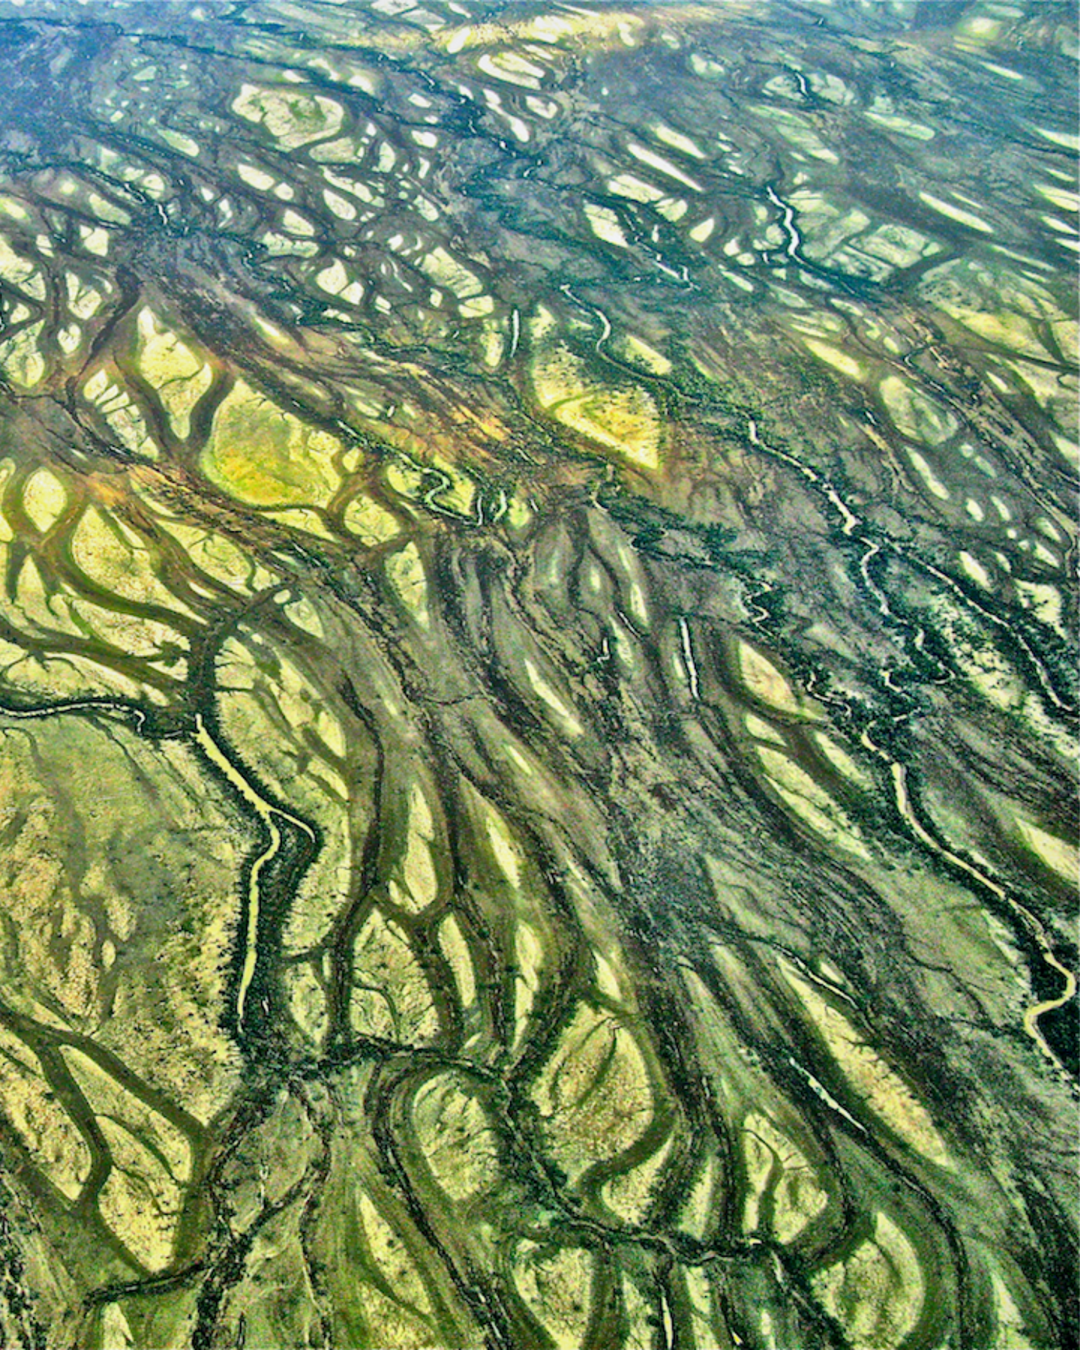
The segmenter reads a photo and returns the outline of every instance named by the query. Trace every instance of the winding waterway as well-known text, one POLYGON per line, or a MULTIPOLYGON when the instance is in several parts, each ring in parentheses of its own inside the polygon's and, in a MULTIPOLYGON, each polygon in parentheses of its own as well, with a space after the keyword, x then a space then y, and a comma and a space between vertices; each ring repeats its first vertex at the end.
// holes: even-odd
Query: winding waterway
POLYGON ((1077 426, 1076 9, 1052 0, 799 0, 479 7, 468 0, 248 0, 244 3, 0 0, 0 1131, 0 1345, 11 1350, 422 1350, 1067 1350, 1076 1346, 1077 426))

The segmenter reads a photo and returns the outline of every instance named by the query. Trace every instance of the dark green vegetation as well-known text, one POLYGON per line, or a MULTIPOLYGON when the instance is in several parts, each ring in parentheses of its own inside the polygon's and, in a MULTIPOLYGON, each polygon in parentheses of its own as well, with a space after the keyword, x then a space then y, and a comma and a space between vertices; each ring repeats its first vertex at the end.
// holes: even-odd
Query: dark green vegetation
POLYGON ((1072 10, 1053 3, 568 6, 320 3, 0 3, 0 869, 0 1345, 44 1350, 479 1347, 610 1350, 1047 1350, 1075 1345, 1075 821, 1076 155, 1072 10))

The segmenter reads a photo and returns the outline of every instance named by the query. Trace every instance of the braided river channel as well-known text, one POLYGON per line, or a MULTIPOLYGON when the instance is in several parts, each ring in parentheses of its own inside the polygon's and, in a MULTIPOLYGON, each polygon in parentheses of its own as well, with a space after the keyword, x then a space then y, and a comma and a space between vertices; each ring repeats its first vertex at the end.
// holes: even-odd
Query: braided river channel
POLYGON ((1077 1350, 1077 28, 1075 4, 1047 0, 371 0, 0 0, 0 1348, 29 1350, 1077 1350))

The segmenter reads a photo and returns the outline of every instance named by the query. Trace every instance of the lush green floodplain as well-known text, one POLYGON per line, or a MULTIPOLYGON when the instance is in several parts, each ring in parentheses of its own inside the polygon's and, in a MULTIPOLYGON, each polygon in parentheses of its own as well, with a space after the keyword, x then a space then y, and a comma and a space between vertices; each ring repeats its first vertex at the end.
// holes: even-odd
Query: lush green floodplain
POLYGON ((1076 1345, 1077 119, 1075 6, 1053 0, 836 0, 481 4, 473 0, 0 0, 0 1347, 18 1350, 1068 1350, 1076 1345))

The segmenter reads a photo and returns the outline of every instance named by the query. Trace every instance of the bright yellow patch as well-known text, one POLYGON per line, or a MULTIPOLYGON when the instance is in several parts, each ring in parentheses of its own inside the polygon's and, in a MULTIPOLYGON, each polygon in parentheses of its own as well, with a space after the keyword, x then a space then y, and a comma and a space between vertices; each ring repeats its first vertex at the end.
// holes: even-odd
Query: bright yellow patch
POLYGON ((244 382, 239 380, 215 414, 212 432, 202 458, 202 468, 210 480, 232 496, 253 505, 268 506, 302 504, 325 505, 338 486, 339 479, 334 460, 342 453, 341 443, 330 434, 301 422, 244 382))
POLYGON ((567 428, 587 438, 636 467, 653 470, 659 467, 660 423, 656 405, 647 392, 636 386, 612 389, 591 380, 585 372, 583 363, 566 347, 558 345, 540 355, 533 367, 533 384, 537 399, 546 412, 567 428))

